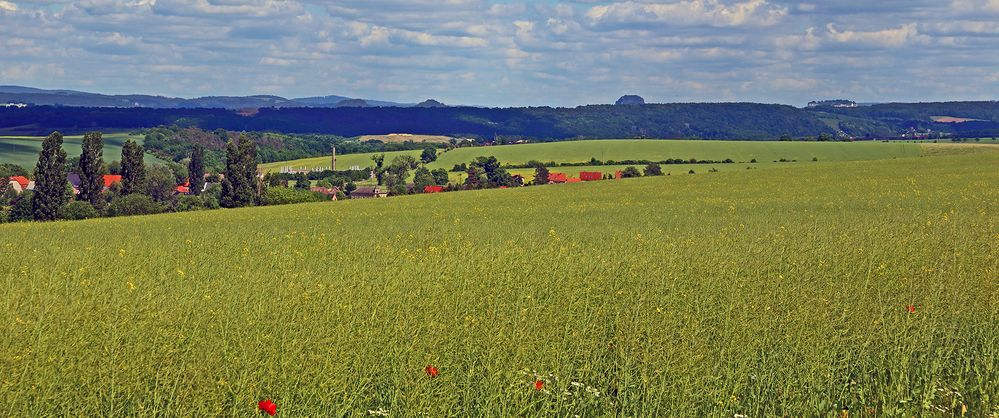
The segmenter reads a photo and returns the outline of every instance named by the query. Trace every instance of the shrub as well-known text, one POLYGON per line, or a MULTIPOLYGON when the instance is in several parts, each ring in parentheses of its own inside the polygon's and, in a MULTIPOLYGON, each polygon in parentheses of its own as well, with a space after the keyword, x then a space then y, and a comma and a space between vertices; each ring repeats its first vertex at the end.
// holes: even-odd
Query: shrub
POLYGON ((267 205, 280 205, 300 203, 316 202, 321 201, 316 194, 310 191, 296 188, 272 187, 266 189, 262 198, 262 204, 267 205))
POLYGON ((72 201, 62 208, 59 214, 59 219, 72 220, 78 220, 96 218, 100 216, 99 212, 89 202, 83 201, 72 201))
POLYGON ((206 209, 205 204, 205 199, 200 196, 190 195, 183 195, 178 197, 174 210, 177 212, 184 212, 201 210, 206 209))
POLYGON ((691 170, 689 170, 688 174, 695 174, 695 172, 692 168, 691 170))
POLYGON ((644 170, 644 176, 662 176, 663 172, 660 165, 656 163, 649 163, 644 170))
POLYGON ((29 191, 25 191, 13 202, 12 207, 8 216, 8 222, 17 222, 33 220, 33 211, 32 206, 33 192, 29 191))
POLYGON ((154 201, 150 196, 142 194, 131 194, 129 195, 115 197, 110 204, 109 211, 109 216, 120 216, 143 215, 160 213, 166 210, 164 206, 154 201))
POLYGON ((633 166, 629 166, 622 170, 622 177, 625 178, 630 178, 639 177, 642 175, 641 174, 637 168, 633 166))

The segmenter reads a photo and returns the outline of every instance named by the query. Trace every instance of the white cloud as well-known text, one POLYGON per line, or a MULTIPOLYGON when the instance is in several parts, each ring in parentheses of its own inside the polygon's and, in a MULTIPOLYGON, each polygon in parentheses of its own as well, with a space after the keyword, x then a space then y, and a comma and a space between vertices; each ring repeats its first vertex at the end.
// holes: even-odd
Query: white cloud
POLYGON ((899 47, 919 39, 920 35, 915 23, 905 24, 897 28, 893 28, 871 31, 857 31, 847 30, 841 31, 836 29, 833 23, 828 23, 827 28, 828 34, 830 38, 838 42, 845 43, 855 43, 868 44, 889 47, 899 47))
POLYGON ((585 15, 594 26, 607 25, 615 26, 632 24, 665 23, 680 25, 704 25, 722 27, 731 27, 749 25, 769 26, 778 23, 787 13, 787 9, 769 4, 766 0, 750 0, 728 4, 715 0, 689 0, 671 3, 642 3, 631 1, 591 7, 585 15))
POLYGON ((18 8, 16 4, 10 1, 2 0, 0 0, 0 11, 15 12, 19 9, 18 8))

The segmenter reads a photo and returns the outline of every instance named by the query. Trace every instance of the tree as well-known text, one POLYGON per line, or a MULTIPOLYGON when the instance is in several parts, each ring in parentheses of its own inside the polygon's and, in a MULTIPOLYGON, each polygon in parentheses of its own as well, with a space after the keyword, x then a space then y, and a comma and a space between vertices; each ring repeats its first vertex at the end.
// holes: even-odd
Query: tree
POLYGON ((374 171, 377 181, 378 186, 383 184, 383 173, 384 175, 383 167, 385 155, 383 154, 378 154, 371 157, 375 165, 374 171))
POLYGON ((159 164, 152 164, 147 171, 145 180, 146 180, 144 189, 154 201, 163 203, 173 200, 176 189, 175 177, 172 171, 166 166, 159 164))
POLYGON ((54 132, 44 140, 35 171, 35 193, 32 200, 32 211, 34 219, 40 221, 48 221, 57 219, 60 211, 68 200, 66 195, 67 177, 65 170, 66 152, 62 149, 63 137, 59 132, 54 132))
POLYGON ((449 176, 447 170, 443 168, 439 168, 432 171, 431 172, 434 179, 436 185, 446 186, 449 182, 449 176))
POLYGON ((295 189, 309 190, 311 187, 311 182, 308 176, 304 173, 296 173, 295 176, 295 189))
POLYGON ((642 175, 641 174, 637 168, 633 166, 629 166, 622 170, 622 177, 625 178, 630 178, 639 177, 642 175))
POLYGON ((436 161, 437 157, 437 150, 432 147, 428 147, 423 150, 421 157, 421 161, 426 164, 436 161))
POLYGON ((534 182, 535 185, 539 185, 548 184, 549 180, 549 170, 541 163, 537 161, 532 160, 527 164, 535 169, 534 182))
POLYGON ((662 176, 663 172, 661 166, 656 163, 649 163, 644 170, 644 176, 662 176))
POLYGON ((225 177, 222 183, 221 206, 228 208, 233 208, 253 205, 258 200, 258 188, 255 180, 257 167, 256 145, 245 134, 241 134, 235 139, 228 142, 226 148, 226 162, 225 177))
POLYGON ((409 156, 397 156, 385 170, 385 185, 389 187, 390 193, 396 195, 407 194, 406 181, 409 176, 409 170, 416 161, 415 157, 409 156))
POLYGON ((427 168, 423 167, 419 167, 414 173, 414 187, 417 193, 422 193, 426 187, 436 185, 435 179, 431 172, 427 168))
POLYGON ((782 141, 792 141, 792 137, 791 136, 787 134, 784 134, 780 136, 779 140, 782 141))
POLYGON ((145 171, 142 147, 131 140, 127 140, 123 146, 122 151, 121 165, 122 187, 122 193, 126 195, 134 193, 142 193, 145 182, 145 171))
POLYGON ((481 186, 489 188, 514 185, 512 177, 506 170, 502 168, 500 162, 493 156, 480 156, 471 162, 469 172, 471 178, 472 168, 477 168, 481 170, 485 178, 485 183, 481 186))
POLYGON ((204 146, 195 144, 188 166, 190 192, 194 195, 200 195, 205 183, 204 174, 205 174, 204 163, 204 146))
POLYGON ((817 141, 824 142, 832 141, 832 136, 827 133, 823 133, 818 136, 818 137, 817 141))
POLYGON ((99 132, 91 132, 84 135, 82 145, 82 151, 79 161, 79 174, 80 178, 79 195, 79 200, 88 202, 95 206, 99 204, 104 184, 102 176, 104 163, 103 158, 103 151, 102 134, 99 132))

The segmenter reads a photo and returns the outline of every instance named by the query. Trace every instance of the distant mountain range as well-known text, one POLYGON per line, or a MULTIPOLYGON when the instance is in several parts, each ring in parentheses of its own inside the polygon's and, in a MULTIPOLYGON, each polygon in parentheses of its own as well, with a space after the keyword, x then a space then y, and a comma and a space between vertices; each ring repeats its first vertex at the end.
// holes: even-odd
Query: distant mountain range
POLYGON ((0 104, 19 103, 40 106, 99 107, 132 108, 165 108, 188 109, 213 108, 232 109, 265 108, 295 108, 310 107, 323 108, 346 107, 412 107, 417 104, 352 98, 334 95, 288 99, 283 97, 268 95, 238 96, 209 96, 190 99, 148 95, 109 95, 69 90, 50 90, 19 86, 0 86, 0 104))

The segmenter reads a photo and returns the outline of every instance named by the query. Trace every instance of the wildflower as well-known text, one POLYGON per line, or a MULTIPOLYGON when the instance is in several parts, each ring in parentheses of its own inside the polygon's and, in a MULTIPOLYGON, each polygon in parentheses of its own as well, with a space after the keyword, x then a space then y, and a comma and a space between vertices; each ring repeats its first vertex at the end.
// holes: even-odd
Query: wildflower
POLYGON ((915 306, 910 304, 906 307, 906 311, 911 314, 915 314, 916 312, 916 308, 915 306))
POLYGON ((263 411, 267 413, 268 415, 273 416, 276 414, 277 405, 269 399, 263 400, 258 403, 258 408, 263 411))
POLYGON ((427 365, 425 369, 426 374, 430 377, 433 378, 437 377, 439 374, 439 372, 437 368, 431 365, 427 365))
POLYGON ((541 380, 536 380, 534 383, 534 387, 536 391, 540 391, 542 390, 544 386, 544 382, 541 380))
POLYGON ((388 416, 390 415, 389 411, 385 410, 381 408, 379 408, 375 410, 369 410, 367 411, 369 415, 378 416, 388 416))

